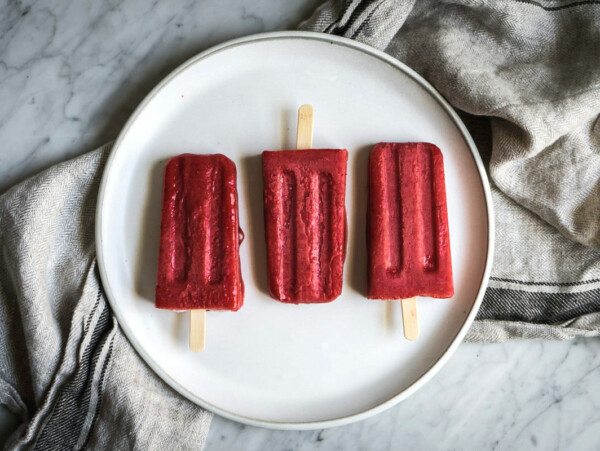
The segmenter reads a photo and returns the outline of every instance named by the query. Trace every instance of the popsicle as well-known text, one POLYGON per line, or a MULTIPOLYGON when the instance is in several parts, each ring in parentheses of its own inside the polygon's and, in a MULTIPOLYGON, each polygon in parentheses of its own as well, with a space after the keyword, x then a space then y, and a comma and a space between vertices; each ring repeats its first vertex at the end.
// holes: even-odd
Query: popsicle
POLYGON ((237 311, 243 304, 244 289, 240 266, 239 245, 243 236, 239 227, 236 170, 234 163, 223 155, 201 155, 183 154, 168 160, 164 172, 163 201, 161 223, 157 282, 155 294, 155 304, 157 308, 181 311, 192 310, 192 337, 199 338, 194 326, 203 327, 196 322, 203 320, 205 310, 224 310, 237 311))
POLYGON ((346 149, 312 149, 312 107, 304 104, 299 111, 298 137, 297 146, 301 150, 264 151, 262 155, 263 165, 265 225, 270 294, 273 298, 286 303, 322 303, 332 301, 340 295, 342 286, 346 231, 345 192, 347 153, 346 149))
POLYGON ((454 292, 453 283, 443 161, 442 153, 438 147, 429 143, 379 143, 371 149, 369 167, 368 240, 368 279, 367 296, 371 299, 402 299, 405 334, 410 339, 418 337, 418 329, 415 297, 422 296, 441 298, 451 298, 454 292))

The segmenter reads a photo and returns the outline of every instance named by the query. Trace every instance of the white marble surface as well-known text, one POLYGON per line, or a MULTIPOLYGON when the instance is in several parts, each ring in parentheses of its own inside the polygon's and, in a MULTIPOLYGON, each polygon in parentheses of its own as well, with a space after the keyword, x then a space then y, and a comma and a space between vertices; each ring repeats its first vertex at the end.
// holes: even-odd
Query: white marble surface
MULTIPOLYGON (((161 78, 187 58, 219 42, 250 33, 291 28, 310 14, 320 1, 232 0, 143 2, 139 1, 46 0, 42 2, 0 0, 0 187, 0 191, 47 166, 83 152, 114 138, 134 107, 161 78)), ((524 341, 493 345, 463 344, 444 369, 415 396, 384 413, 360 423, 323 431, 289 432, 250 428, 215 416, 208 440, 206 450, 325 449, 570 449, 575 450, 600 449, 600 338, 566 343, 524 341)), ((0 439, 12 423, 0 410, 0 439)))
POLYGON ((392 449, 453 450, 514 450, 529 449, 552 450, 600 450, 600 340, 578 340, 572 342, 518 341, 495 345, 463 344, 444 368, 422 389, 402 403, 375 417, 347 426, 325 430, 300 432, 267 430, 248 427, 217 417, 213 421, 206 450, 271 450, 353 449, 376 450, 392 449))
POLYGON ((157 83, 172 70, 187 59, 211 46, 232 38, 259 32, 295 28, 298 22, 310 16, 320 0, 287 1, 265 0, 171 0, 167 1, 117 0, 45 0, 41 2, 0 0, 0 134, 0 192, 24 177, 35 173, 45 167, 96 147, 115 138, 134 108, 157 83))

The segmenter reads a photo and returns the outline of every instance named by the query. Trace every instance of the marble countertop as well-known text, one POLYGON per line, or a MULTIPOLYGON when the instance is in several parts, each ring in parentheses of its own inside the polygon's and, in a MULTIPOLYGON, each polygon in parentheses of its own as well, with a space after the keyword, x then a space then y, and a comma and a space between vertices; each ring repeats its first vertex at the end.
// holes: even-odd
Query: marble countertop
MULTIPOLYGON (((318 6, 319 0, 284 2, 272 0, 229 0, 211 1, 175 0, 167 2, 50 0, 36 3, 29 1, 4 2, 0 23, 0 191, 50 165, 92 149, 115 137, 132 111, 154 85, 183 61, 208 47, 231 38, 264 31, 292 29, 318 6)), ((334 429, 298 432, 268 430, 245 426, 215 416, 205 450, 324 449, 579 449, 600 449, 600 338, 567 342, 522 341, 493 345, 462 344, 448 364, 423 389, 401 404, 377 416, 358 423, 334 429)), ((8 421, 3 414, 0 423, 8 421)))

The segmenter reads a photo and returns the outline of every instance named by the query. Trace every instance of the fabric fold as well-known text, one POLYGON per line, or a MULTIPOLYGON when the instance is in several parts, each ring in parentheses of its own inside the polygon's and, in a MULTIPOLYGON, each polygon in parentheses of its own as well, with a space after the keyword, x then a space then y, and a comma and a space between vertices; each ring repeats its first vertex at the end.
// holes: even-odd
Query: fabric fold
POLYGON ((94 225, 99 183, 111 145, 106 146, 53 167, 19 184, 0 196, 0 260, 0 334, 3 350, 0 362, 0 401, 24 421, 5 446, 10 449, 169 449, 200 449, 204 444, 212 415, 181 396, 165 384, 146 365, 131 346, 117 324, 104 295, 96 263, 94 225))
POLYGON ((600 17, 600 2, 588 2, 548 5, 543 2, 510 0, 505 2, 451 1, 387 2, 386 7, 395 4, 393 13, 375 2, 330 0, 301 26, 356 39, 385 51, 421 74, 456 108, 462 111, 468 128, 476 140, 489 174, 496 217, 496 250, 490 283, 475 325, 467 339, 478 341, 501 341, 512 338, 550 337, 542 331, 544 324, 563 332, 551 334, 552 338, 565 339, 578 335, 596 335, 600 333, 596 321, 585 321, 576 327, 579 318, 600 313, 600 294, 597 281, 600 277, 600 148, 600 40, 596 31, 600 17), (399 26, 392 32, 388 20, 399 26), (370 29, 368 34, 356 31, 370 29))

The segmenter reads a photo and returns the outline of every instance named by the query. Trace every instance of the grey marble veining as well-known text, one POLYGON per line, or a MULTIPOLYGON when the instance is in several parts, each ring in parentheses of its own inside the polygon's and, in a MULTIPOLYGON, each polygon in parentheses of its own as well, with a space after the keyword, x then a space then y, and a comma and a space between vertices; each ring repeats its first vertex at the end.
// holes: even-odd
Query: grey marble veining
MULTIPOLYGON (((215 44, 234 37, 264 31, 292 28, 314 10, 321 0, 281 1, 272 0, 138 1, 46 0, 42 2, 0 0, 0 191, 47 166, 86 151, 114 138, 132 111, 155 84, 184 60, 215 44)), ((417 449, 470 450, 495 449, 600 449, 600 338, 567 342, 522 341, 495 345, 464 344, 435 378, 405 402, 375 417, 348 426, 320 431, 277 431, 248 427, 215 416, 209 435, 206 450, 417 449)))
POLYGON ((152 88, 175 67, 206 48, 232 38, 259 32, 293 28, 317 7, 319 0, 287 1, 260 0, 252 1, 230 0, 196 1, 192 0, 144 1, 46 0, 42 2, 0 0, 0 150, 0 192, 21 179, 55 163, 89 150, 115 138, 132 111, 152 88))

